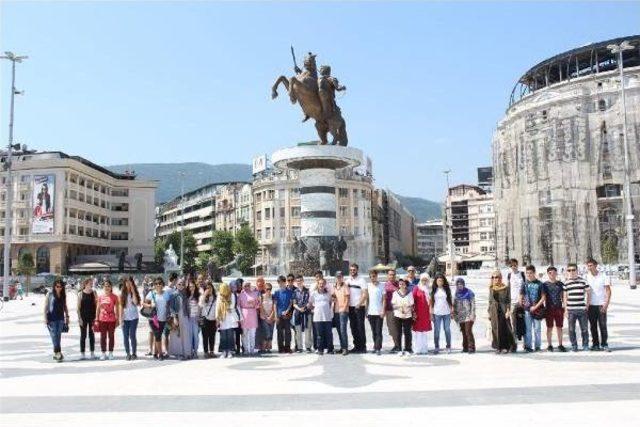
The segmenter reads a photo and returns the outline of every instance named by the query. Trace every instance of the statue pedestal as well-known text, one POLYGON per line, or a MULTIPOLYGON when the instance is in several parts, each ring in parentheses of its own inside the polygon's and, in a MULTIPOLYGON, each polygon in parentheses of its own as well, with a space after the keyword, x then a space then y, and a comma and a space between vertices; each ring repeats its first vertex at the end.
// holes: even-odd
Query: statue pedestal
POLYGON ((359 166, 363 157, 361 150, 349 147, 326 145, 301 145, 294 147, 282 149, 273 154, 272 162, 275 167, 284 171, 292 169, 298 171, 300 188, 301 208, 300 220, 301 232, 300 240, 304 243, 305 250, 297 259, 289 260, 289 271, 295 274, 312 275, 318 270, 329 271, 332 275, 337 270, 342 268, 342 259, 338 259, 339 236, 336 215, 336 171, 343 168, 359 166))

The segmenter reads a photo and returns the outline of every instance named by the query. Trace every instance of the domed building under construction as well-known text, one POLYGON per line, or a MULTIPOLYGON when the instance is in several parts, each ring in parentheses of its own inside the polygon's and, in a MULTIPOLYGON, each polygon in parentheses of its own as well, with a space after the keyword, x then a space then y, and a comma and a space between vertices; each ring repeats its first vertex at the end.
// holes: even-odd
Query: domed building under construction
POLYGON ((588 45, 559 54, 536 65, 520 77, 513 90, 506 113, 498 125, 493 138, 494 189, 496 208, 496 245, 499 259, 517 258, 524 262, 542 265, 584 262, 589 256, 608 263, 627 262, 627 242, 624 183, 625 173, 624 114, 626 110, 628 156, 634 223, 635 249, 638 258, 638 218, 640 214, 640 36, 632 36, 588 45), (609 50, 610 45, 618 45, 626 40, 634 47, 623 52, 623 66, 626 107, 622 105, 618 55, 609 50))

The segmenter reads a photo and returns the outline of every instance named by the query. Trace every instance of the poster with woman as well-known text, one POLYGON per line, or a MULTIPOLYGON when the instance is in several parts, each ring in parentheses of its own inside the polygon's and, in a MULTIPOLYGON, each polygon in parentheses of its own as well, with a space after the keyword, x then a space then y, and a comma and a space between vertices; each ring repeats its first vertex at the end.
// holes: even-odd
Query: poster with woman
POLYGON ((32 199, 32 203, 33 209, 31 230, 32 234, 49 234, 53 233, 54 227, 54 207, 55 179, 55 175, 34 175, 34 181, 32 199))

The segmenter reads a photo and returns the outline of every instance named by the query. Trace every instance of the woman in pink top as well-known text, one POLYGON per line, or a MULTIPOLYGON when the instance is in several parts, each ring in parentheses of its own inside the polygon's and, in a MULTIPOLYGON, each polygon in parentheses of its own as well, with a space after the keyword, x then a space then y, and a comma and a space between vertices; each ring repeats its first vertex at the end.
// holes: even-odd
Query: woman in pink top
POLYGON ((119 322, 121 311, 121 307, 118 296, 113 293, 112 283, 108 280, 103 283, 104 293, 98 297, 96 312, 96 321, 97 331, 101 333, 100 340, 101 349, 102 353, 101 360, 106 360, 107 342, 108 339, 109 359, 113 361, 114 335, 115 329, 119 326, 119 322))
POLYGON ((251 284, 248 282, 244 282, 243 287, 238 300, 242 315, 241 324, 243 330, 242 337, 244 350, 245 354, 251 355, 256 352, 255 343, 256 331, 258 324, 258 309, 260 305, 260 295, 258 291, 251 289, 251 284))

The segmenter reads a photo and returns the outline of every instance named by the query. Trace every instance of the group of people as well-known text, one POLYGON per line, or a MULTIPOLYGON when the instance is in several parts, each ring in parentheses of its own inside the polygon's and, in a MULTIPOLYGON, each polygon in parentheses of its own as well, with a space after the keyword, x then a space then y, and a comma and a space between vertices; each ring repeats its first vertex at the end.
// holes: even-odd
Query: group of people
POLYGON ((527 352, 540 351, 542 346, 541 323, 544 319, 546 325, 547 351, 557 350, 563 352, 567 350, 563 344, 563 330, 565 317, 567 321, 571 350, 575 352, 579 350, 576 332, 576 321, 580 327, 582 350, 587 351, 609 351, 607 324, 607 313, 611 298, 611 282, 604 272, 598 272, 598 263, 593 259, 586 260, 587 270, 585 278, 579 277, 577 264, 571 263, 567 265, 564 283, 559 280, 557 268, 553 266, 547 268, 547 281, 543 282, 538 279, 535 267, 531 265, 527 266, 523 272, 518 269, 518 259, 510 259, 510 268, 505 281, 501 271, 492 272, 489 294, 489 316, 491 321, 492 345, 497 353, 516 352, 518 340, 523 337, 523 349, 527 352), (553 330, 556 331, 557 347, 552 346, 553 330), (589 347, 589 332, 587 323, 590 325, 592 343, 589 347))
MULTIPOLYGON (((409 267, 406 277, 397 279, 395 270, 388 270, 385 282, 379 280, 377 270, 370 271, 367 279, 360 274, 358 264, 351 264, 347 278, 339 271, 331 285, 318 270, 311 286, 307 287, 303 276, 278 276, 276 289, 259 276, 254 285, 241 279, 216 286, 203 275, 180 278, 172 272, 166 285, 161 276, 142 284, 142 297, 133 278, 129 277, 122 282, 119 296, 108 280, 103 283, 103 291, 98 295, 91 279, 84 281, 77 300, 81 358, 86 359, 86 340, 89 339, 90 358, 95 358, 95 332, 100 334, 101 360, 113 359, 115 329, 121 325, 127 361, 138 359, 136 334, 140 317, 147 317, 149 326, 149 356, 162 360, 170 356, 184 360, 198 357, 201 335, 203 356, 208 358, 271 353, 275 328, 278 353, 308 352, 349 354, 367 352, 367 320, 373 340, 372 352, 381 355, 384 322, 393 343, 390 352, 402 354, 426 354, 429 350, 428 333, 433 330, 433 353, 440 353, 440 333, 444 332, 445 351, 451 352, 451 320, 457 322, 462 338, 462 352, 476 352, 473 328, 476 317, 475 293, 467 287, 463 278, 456 278, 453 291, 446 277, 437 273, 432 280, 426 272, 417 277, 415 268, 409 267), (333 328, 337 332, 339 347, 334 347, 333 328), (348 328, 354 345, 349 349, 348 328), (217 332, 220 336, 217 351, 215 345, 217 332)), ((553 351, 552 334, 555 327, 559 351, 567 351, 562 344, 562 329, 567 316, 572 350, 578 351, 575 322, 580 324, 583 350, 589 349, 587 323, 591 324, 592 350, 608 350, 606 316, 611 294, 609 279, 597 270, 597 263, 593 260, 587 261, 588 271, 585 279, 578 277, 576 264, 568 264, 565 283, 558 281, 556 267, 547 268, 548 282, 538 280, 534 266, 527 266, 524 273, 518 269, 518 261, 514 259, 505 279, 500 271, 493 272, 489 289, 488 313, 491 325, 492 345, 497 354, 517 351, 518 340, 524 337, 524 350, 528 352, 541 350, 541 320, 547 321, 547 351, 553 351)), ((68 330, 69 320, 64 283, 58 279, 47 297, 44 312, 53 345, 53 360, 62 361, 61 334, 68 330)))

